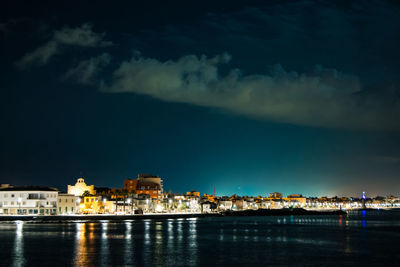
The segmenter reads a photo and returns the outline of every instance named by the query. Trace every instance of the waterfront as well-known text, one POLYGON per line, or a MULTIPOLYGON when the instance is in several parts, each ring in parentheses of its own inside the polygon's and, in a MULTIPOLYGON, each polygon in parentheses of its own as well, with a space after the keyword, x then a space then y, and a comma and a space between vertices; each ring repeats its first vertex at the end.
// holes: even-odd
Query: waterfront
POLYGON ((112 222, 107 221, 89 222, 40 223, 16 221, 0 223, 1 255, 3 266, 45 266, 74 266, 143 266, 166 265, 170 266, 225 265, 334 265, 339 263, 343 265, 377 265, 396 262, 400 259, 397 246, 400 235, 400 210, 384 211, 351 212, 348 217, 344 216, 278 216, 256 217, 198 218, 112 222))

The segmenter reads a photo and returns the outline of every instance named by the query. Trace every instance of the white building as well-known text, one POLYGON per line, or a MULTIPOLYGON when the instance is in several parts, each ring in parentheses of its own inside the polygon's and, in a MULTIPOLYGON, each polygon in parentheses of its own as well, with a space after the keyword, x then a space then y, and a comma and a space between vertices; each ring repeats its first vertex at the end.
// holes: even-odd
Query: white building
POLYGON ((225 211, 226 210, 232 210, 233 204, 231 200, 220 200, 219 203, 219 210, 225 211))
POLYGON ((80 201, 80 197, 76 196, 72 194, 59 193, 58 195, 57 208, 57 214, 62 215, 66 215, 75 214, 79 212, 80 201))
POLYGON ((53 188, 29 186, 31 187, 16 187, 0 188, 0 214, 7 215, 51 215, 56 214, 58 191, 53 188))

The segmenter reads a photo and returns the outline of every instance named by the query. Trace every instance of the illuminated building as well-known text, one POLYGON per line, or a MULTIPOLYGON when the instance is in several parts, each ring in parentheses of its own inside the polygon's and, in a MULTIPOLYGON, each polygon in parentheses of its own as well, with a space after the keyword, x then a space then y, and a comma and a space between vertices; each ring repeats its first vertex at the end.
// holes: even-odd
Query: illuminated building
POLYGON ((307 199, 300 194, 292 194, 290 195, 289 195, 285 198, 282 199, 287 202, 290 206, 294 206, 303 207, 306 203, 307 199))
POLYGON ((8 187, 0 189, 0 214, 21 215, 49 215, 56 214, 58 191, 57 189, 46 187, 39 187, 31 186, 29 187, 8 187))
POLYGON ((71 214, 75 214, 79 212, 80 197, 76 196, 72 194, 59 193, 58 195, 57 206, 57 214, 62 215, 71 214))
POLYGON ((223 211, 228 210, 232 210, 233 204, 231 200, 219 200, 218 205, 219 210, 223 211))
POLYGON ((82 196, 86 191, 90 194, 92 195, 96 194, 96 191, 94 189, 94 185, 86 185, 83 178, 78 178, 76 184, 74 185, 68 185, 68 194, 71 194, 77 196, 82 196))
POLYGON ((111 211, 106 209, 110 209, 110 204, 104 199, 100 196, 85 196, 84 195, 83 200, 80 204, 80 213, 89 214, 99 214, 108 213, 111 211))
POLYGON ((124 189, 128 191, 129 192, 134 192, 137 194, 144 194, 148 195, 152 198, 162 198, 163 188, 163 182, 161 178, 160 177, 149 174, 139 174, 137 179, 128 179, 124 180, 124 189))
POLYGON ((196 191, 192 190, 194 191, 188 192, 187 191, 186 196, 191 196, 200 198, 200 192, 196 191))
POLYGON ((269 198, 280 199, 283 197, 283 194, 278 192, 273 192, 275 193, 270 193, 269 196, 269 198))

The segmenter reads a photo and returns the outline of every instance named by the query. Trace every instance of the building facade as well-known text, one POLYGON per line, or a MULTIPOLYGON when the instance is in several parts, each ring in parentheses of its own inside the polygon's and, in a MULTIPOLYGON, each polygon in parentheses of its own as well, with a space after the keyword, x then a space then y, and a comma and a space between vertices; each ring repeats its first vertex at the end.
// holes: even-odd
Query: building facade
POLYGON ((86 190, 89 194, 94 195, 96 194, 96 192, 94 188, 94 185, 86 185, 83 178, 78 178, 76 184, 74 185, 68 185, 68 194, 71 194, 77 196, 82 196, 86 190))
POLYGON ((9 187, 0 189, 0 214, 9 215, 53 215, 57 213, 57 203, 58 193, 57 189, 45 187, 35 187, 9 187))
POLYGON ((161 178, 160 177, 149 174, 139 174, 137 179, 128 179, 124 180, 124 189, 129 192, 134 192, 137 194, 144 194, 148 195, 152 198, 162 198, 163 188, 163 182, 161 178))
POLYGON ((72 194, 59 193, 58 195, 57 206, 57 214, 62 215, 68 215, 80 213, 79 212, 80 197, 76 196, 72 194))

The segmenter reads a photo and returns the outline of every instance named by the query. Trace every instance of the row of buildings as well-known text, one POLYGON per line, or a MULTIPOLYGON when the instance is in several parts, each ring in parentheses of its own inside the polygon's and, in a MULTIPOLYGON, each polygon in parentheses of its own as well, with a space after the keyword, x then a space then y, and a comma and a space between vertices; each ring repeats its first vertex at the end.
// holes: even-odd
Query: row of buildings
POLYGON ((387 208, 400 207, 400 199, 393 196, 368 198, 364 195, 360 198, 335 197, 331 198, 325 197, 305 197, 300 194, 294 194, 284 197, 281 193, 275 192, 265 197, 260 196, 256 197, 240 196, 235 195, 222 197, 205 194, 201 196, 199 192, 193 191, 181 194, 164 193, 163 188, 163 182, 160 177, 148 174, 139 174, 136 179, 125 179, 123 188, 114 189, 86 184, 83 178, 79 178, 74 185, 68 185, 67 192, 60 192, 55 188, 31 186, 20 187, 2 184, 0 188, 0 214, 5 215, 62 215, 85 214, 132 214, 155 213, 205 213, 232 210, 261 209, 300 208, 311 209, 347 209, 370 208, 387 208))

